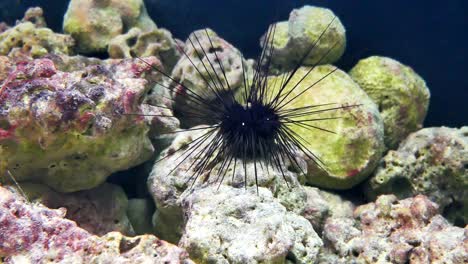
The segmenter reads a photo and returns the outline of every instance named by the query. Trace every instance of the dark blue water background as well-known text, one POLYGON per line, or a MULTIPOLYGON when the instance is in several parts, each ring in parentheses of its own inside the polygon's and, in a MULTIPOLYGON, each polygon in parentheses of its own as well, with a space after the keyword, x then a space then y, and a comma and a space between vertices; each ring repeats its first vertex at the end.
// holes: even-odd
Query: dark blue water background
MULTIPOLYGON (((373 55, 381 55, 394 58, 412 67, 426 80, 432 95, 430 107, 425 126, 449 126, 456 127, 468 124, 468 1, 462 0, 439 1, 419 0, 404 1, 378 0, 324 0, 320 1, 274 0, 145 0, 147 9, 158 26, 168 28, 177 38, 184 39, 191 31, 205 27, 210 27, 227 40, 243 51, 247 57, 256 57, 260 50, 258 43, 261 35, 266 31, 268 24, 281 20, 286 20, 291 9, 307 4, 331 8, 340 18, 347 30, 348 45, 345 55, 337 65, 347 71, 361 58, 373 55)), ((21 17, 26 8, 32 6, 41 6, 44 10, 48 25, 56 31, 61 31, 62 18, 68 4, 67 0, 0 0, 0 21, 5 21, 10 24, 21 17)))

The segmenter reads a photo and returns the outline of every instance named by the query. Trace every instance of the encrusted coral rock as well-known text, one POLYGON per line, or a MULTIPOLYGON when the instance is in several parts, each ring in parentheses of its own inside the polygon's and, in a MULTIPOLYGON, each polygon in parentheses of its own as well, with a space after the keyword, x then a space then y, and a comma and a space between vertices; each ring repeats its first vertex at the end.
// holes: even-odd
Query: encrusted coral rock
POLYGON ((174 66, 180 58, 180 54, 179 49, 183 49, 183 46, 179 47, 169 31, 164 29, 154 29, 150 31, 143 31, 138 28, 132 28, 125 34, 117 36, 110 41, 108 49, 109 56, 112 58, 120 58, 143 57, 156 56, 163 63, 165 71, 169 74, 174 66))
MULTIPOLYGON (((209 185, 217 186, 221 184, 243 189, 245 185, 250 186, 256 185, 270 189, 278 198, 281 203, 285 205, 287 209, 302 215, 309 207, 318 206, 318 204, 306 205, 307 195, 299 186, 297 173, 289 170, 286 164, 283 173, 293 191, 289 189, 283 178, 283 174, 276 169, 270 166, 257 167, 257 180, 252 176, 255 175, 253 162, 247 161, 246 166, 247 177, 244 171, 242 161, 233 162, 226 168, 225 173, 221 173, 219 164, 196 179, 192 164, 198 157, 197 153, 191 153, 183 150, 185 146, 205 133, 202 129, 178 133, 170 146, 161 152, 148 178, 148 188, 157 206, 157 210, 153 218, 153 224, 157 235, 164 239, 175 243, 179 239, 183 229, 183 224, 181 198, 187 191, 209 185)), ((303 171, 307 166, 303 161, 303 171)))
POLYGON ((133 27, 137 27, 145 31, 154 30, 156 26, 147 13, 143 0, 71 0, 66 13, 64 17, 63 28, 65 32, 70 34, 76 39, 79 52, 86 53, 105 52, 111 39, 126 32, 133 27))
MULTIPOLYGON (((317 188, 301 186, 299 181, 303 181, 297 172, 292 169, 287 160, 282 173, 272 166, 263 166, 257 167, 257 182, 255 179, 254 164, 246 161, 246 177, 241 160, 226 167, 225 173, 221 173, 219 166, 215 166, 210 173, 204 173, 193 182, 195 173, 192 164, 198 158, 196 154, 184 151, 184 146, 204 134, 203 129, 179 133, 168 148, 161 152, 148 179, 148 188, 157 206, 157 210, 153 217, 153 223, 156 234, 160 237, 174 243, 178 241, 183 231, 183 214, 181 202, 181 198, 193 189, 201 188, 207 185, 217 186, 221 184, 243 189, 247 179, 247 186, 261 186, 269 189, 273 195, 287 210, 302 216, 311 222, 316 231, 320 231, 326 217, 350 215, 354 206, 348 201, 342 199, 337 195, 321 191, 317 188), (287 184, 283 177, 283 173, 288 182, 287 184)), ((306 170, 307 164, 302 160, 302 170, 306 170)))
POLYGON ((21 183, 21 188, 25 193, 26 197, 31 201, 39 202, 49 208, 54 209, 65 208, 67 213, 64 217, 77 223, 78 226, 88 231, 89 233, 101 236, 113 231, 117 231, 125 235, 134 235, 134 231, 127 216, 128 200, 126 194, 120 186, 106 183, 90 190, 82 191, 71 193, 59 193, 52 190, 44 185, 39 184, 21 183))
POLYGON ((182 85, 172 82, 167 85, 173 89, 172 95, 175 103, 174 108, 180 119, 182 124, 186 127, 191 127, 206 122, 206 120, 200 120, 192 113, 206 113, 206 106, 193 99, 193 97, 202 95, 205 103, 208 104, 216 99, 214 89, 230 92, 238 90, 244 85, 244 79, 243 70, 248 72, 252 62, 245 61, 242 56, 239 50, 220 37, 213 31, 209 29, 204 29, 193 32, 189 37, 185 44, 184 54, 175 66, 172 72, 171 78, 182 85))
POLYGON ((219 190, 214 186, 195 191, 194 193, 185 197, 183 203, 185 215, 187 222, 184 234, 178 244, 188 251, 192 259, 201 263, 283 263, 287 258, 299 263, 315 263, 322 242, 306 219, 289 212, 273 198, 271 192, 264 188, 259 188, 258 195, 255 188, 243 189, 238 189, 222 185, 219 190))
POLYGON ((288 70, 294 67, 305 57, 302 65, 326 64, 335 62, 341 57, 345 50, 346 44, 345 28, 341 23, 338 17, 329 9, 311 6, 305 6, 299 9, 294 9, 291 13, 288 21, 276 23, 275 26, 270 26, 269 31, 262 37, 261 42, 262 47, 266 46, 267 51, 272 60, 272 65, 273 69, 282 70, 288 70), (265 42, 268 36, 274 35, 273 41, 265 42))
POLYGON ((149 64, 133 60, 114 61, 114 64, 106 66, 98 65, 87 67, 80 71, 68 72, 58 71, 50 59, 39 59, 28 62, 12 63, 7 77, 2 83, 0 90, 0 148, 4 154, 0 158, 0 164, 7 164, 0 173, 5 176, 5 170, 9 170, 19 181, 30 180, 44 183, 59 191, 68 192, 93 188, 102 183, 111 173, 138 165, 150 158, 153 148, 147 135, 148 129, 144 119, 136 114, 141 113, 141 99, 147 90, 147 81, 141 77, 151 69, 150 64, 159 64, 155 57, 146 59, 149 64))
MULTIPOLYGON (((285 109, 289 109, 313 106, 318 106, 303 112, 303 117, 296 120, 315 120, 307 123, 308 126, 300 126, 290 125, 291 129, 303 138, 303 144, 323 162, 322 168, 314 161, 308 160, 307 180, 309 184, 332 189, 348 189, 362 181, 372 173, 381 157, 384 148, 383 135, 383 123, 376 105, 362 89, 344 72, 329 65, 323 65, 313 68, 301 67, 292 78, 283 92, 285 96, 283 104, 285 109), (289 95, 289 91, 294 88, 289 95)), ((272 89, 278 90, 282 79, 286 79, 281 75, 270 79, 272 89)))
POLYGON ((468 229, 452 226, 444 218, 438 214, 438 206, 426 197, 421 195, 403 200, 398 201, 394 195, 379 196, 376 202, 358 207, 355 211, 355 220, 350 218, 329 218, 324 228, 323 237, 325 246, 321 252, 319 262, 324 263, 452 263, 468 263, 468 229))
POLYGON ((189 259, 186 251, 150 235, 131 238, 123 236, 119 233, 113 232, 101 237, 95 236, 80 228, 73 222, 64 218, 65 209, 51 210, 39 204, 28 203, 5 188, 0 187, 0 236, 0 257, 3 263, 107 263, 110 259, 114 263, 194 263, 189 259))
POLYGON ((42 16, 42 10, 39 8, 28 9, 25 15, 25 18, 16 25, 0 33, 0 55, 5 55, 16 56, 19 54, 27 54, 33 57, 39 57, 50 53, 59 54, 70 54, 74 46, 74 41, 72 36, 55 33, 51 30, 45 27, 44 19, 42 16))
POLYGON ((373 200, 378 194, 389 193, 394 194, 400 198, 405 198, 417 194, 424 194, 440 205, 447 217, 459 225, 468 224, 468 126, 458 129, 442 127, 426 128, 412 134, 404 141, 396 151, 389 151, 382 161, 375 174, 366 184, 366 194, 373 200))
POLYGON ((409 67, 402 64, 390 58, 374 56, 359 61, 357 65, 350 71, 350 75, 372 99, 378 106, 384 122, 385 132, 385 143, 388 148, 395 149, 401 141, 411 133, 421 129, 429 106, 430 93, 423 79, 409 67))

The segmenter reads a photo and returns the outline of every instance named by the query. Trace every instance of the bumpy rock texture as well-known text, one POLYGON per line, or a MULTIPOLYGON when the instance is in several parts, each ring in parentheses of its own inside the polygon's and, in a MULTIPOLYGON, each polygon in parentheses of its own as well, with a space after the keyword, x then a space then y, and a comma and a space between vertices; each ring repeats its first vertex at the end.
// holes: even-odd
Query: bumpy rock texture
POLYGON ((291 13, 288 21, 276 23, 275 26, 270 26, 269 30, 262 38, 260 42, 263 48, 266 43, 267 54, 271 57, 273 70, 285 71, 293 68, 305 57, 302 65, 326 64, 335 62, 341 57, 345 50, 346 44, 345 30, 338 17, 329 9, 310 6, 305 6, 299 9, 294 9, 291 13), (273 41, 265 43, 268 35, 274 35, 273 41))
POLYGON ((72 37, 68 35, 58 34, 47 28, 40 8, 31 8, 26 13, 24 18, 16 25, 0 33, 0 55, 18 56, 20 54, 25 54, 34 57, 40 57, 50 53, 59 54, 71 54, 74 46, 74 41, 72 37))
POLYGON ((154 29, 150 31, 144 31, 139 28, 132 28, 125 34, 117 36, 110 41, 108 49, 109 56, 112 58, 118 58, 145 57, 156 56, 161 61, 164 66, 165 71, 169 74, 181 55, 179 50, 183 50, 183 45, 181 45, 174 40, 171 33, 167 30, 163 29, 154 29))
POLYGON ((421 195, 400 201, 393 195, 379 197, 376 202, 358 207, 355 211, 355 220, 350 218, 329 218, 324 228, 323 237, 325 246, 321 251, 319 263, 450 263, 468 263, 468 229, 451 226, 438 212, 438 206, 426 197, 421 195))
MULTIPOLYGON (((182 147, 203 134, 203 130, 179 133, 170 146, 161 153, 148 179, 148 188, 157 206, 157 210, 153 217, 154 232, 160 237, 174 243, 178 241, 183 232, 184 223, 183 219, 182 198, 191 190, 201 188, 208 185, 218 186, 222 176, 217 165, 209 175, 205 174, 199 177, 194 184, 190 179, 195 173, 190 165, 196 160, 197 155, 182 151, 182 147)), ((301 186, 299 181, 303 181, 297 171, 291 169, 291 164, 285 163, 284 172, 288 185, 283 178, 283 174, 275 168, 269 166, 257 168, 258 185, 269 189, 273 195, 287 210, 302 216, 310 222, 316 231, 320 231, 326 218, 352 215, 352 203, 334 194, 322 191, 312 187, 301 186)), ((251 161, 246 163, 247 177, 245 175, 242 162, 238 161, 236 165, 232 164, 227 168, 222 184, 243 189, 247 179, 247 186, 255 186, 256 182, 254 178, 254 165, 251 161)), ((306 170, 307 164, 303 160, 301 169, 306 170)))
POLYGON ((430 93, 423 79, 409 67, 402 64, 390 58, 375 56, 361 60, 350 72, 350 75, 372 99, 378 106, 384 122, 385 132, 385 143, 388 148, 393 149, 397 148, 399 143, 411 133, 421 129, 429 106, 430 93))
POLYGON ((189 259, 186 251, 150 235, 131 238, 123 236, 119 233, 113 232, 101 237, 95 236, 80 228, 73 222, 64 218, 65 209, 52 210, 38 204, 26 203, 17 195, 0 186, 0 245, 0 257, 3 263, 107 263, 111 258, 113 263, 194 263, 189 259))
POLYGON ((366 184, 366 193, 372 200, 378 195, 384 193, 396 194, 399 198, 404 198, 418 194, 424 194, 440 205, 449 219, 460 225, 468 224, 468 127, 463 127, 459 129, 441 127, 439 128, 426 128, 412 134, 404 141, 396 151, 389 151, 382 161, 375 174, 366 184))
MULTIPOLYGON (((169 241, 174 242, 178 241, 183 231, 183 215, 181 203, 181 196, 192 188, 199 188, 205 185, 212 185, 217 186, 222 176, 219 172, 219 166, 215 167, 209 175, 203 175, 193 182, 194 171, 191 165, 197 157, 196 153, 191 153, 183 150, 184 146, 203 135, 204 130, 196 130, 179 133, 170 146, 161 152, 154 166, 148 179, 148 188, 157 206, 157 210, 153 218, 153 223, 157 235, 162 238, 169 241)), ((270 167, 268 169, 258 168, 258 182, 259 186, 266 187, 275 192, 279 192, 279 189, 287 189, 281 174, 281 173, 270 167)), ((238 188, 242 188, 246 185, 244 170, 240 169, 242 164, 239 160, 236 165, 237 168, 234 174, 234 162, 228 169, 222 184, 233 186, 238 188)), ((247 175, 247 186, 251 186, 255 185, 254 172, 254 167, 252 162, 246 163, 247 175)), ((298 185, 294 181, 298 175, 294 173, 286 171, 285 174, 292 186, 298 185)), ((306 196, 301 189, 301 198, 306 199, 306 196)), ((299 206, 296 206, 300 211, 299 206)))
POLYGON ((193 115, 206 113, 206 107, 192 98, 201 95, 207 104, 214 100, 216 95, 212 91, 216 88, 223 89, 227 92, 239 90, 244 85, 243 73, 243 69, 248 73, 251 66, 251 62, 245 61, 241 55, 240 51, 227 42, 210 29, 204 29, 193 32, 189 37, 185 44, 184 55, 177 63, 173 69, 171 78, 183 86, 173 82, 168 84, 173 90, 172 95, 174 99, 174 109, 176 113, 185 127, 191 127, 202 123, 206 123, 206 120, 201 120, 193 115), (224 77, 223 70, 224 70, 226 77, 224 77))
POLYGON ((310 224, 306 219, 289 212, 275 200, 267 189, 260 188, 258 195, 254 187, 246 190, 223 186, 218 191, 215 186, 198 190, 184 199, 183 204, 187 221, 184 234, 181 239, 179 246, 186 248, 192 259, 201 263, 283 263, 287 258, 300 263, 311 263, 315 261, 322 243, 310 224))
MULTIPOLYGON (((147 136, 148 127, 144 119, 127 113, 142 113, 140 107, 142 97, 149 88, 144 77, 152 68, 145 63, 133 60, 113 61, 106 66, 98 65, 87 67, 79 71, 67 72, 58 71, 50 59, 38 59, 27 62, 15 62, 2 56, 3 64, 2 77, 5 76, 0 89, 0 146, 2 150, 0 174, 4 176, 7 169, 20 181, 31 180, 44 183, 57 190, 67 192, 93 188, 102 183, 111 173, 129 168, 145 161, 152 155, 153 147, 147 136)), ((148 63, 160 65, 155 57, 146 59, 148 63)))
MULTIPOLYGON (((322 105, 307 111, 303 118, 297 118, 297 120, 309 120, 338 117, 338 119, 318 120, 306 123, 320 129, 290 125, 291 129, 303 137, 303 144, 324 162, 326 171, 322 170, 315 162, 308 160, 307 182, 311 184, 332 189, 348 189, 362 181, 372 173, 381 157, 384 148, 383 135, 383 123, 376 105, 362 89, 344 72, 329 65, 324 65, 313 68, 301 67, 293 77, 282 94, 288 94, 290 90, 297 86, 284 101, 284 109, 307 107, 315 105, 322 105), (321 129, 325 129, 335 133, 331 133, 321 129)), ((272 89, 279 89, 283 75, 271 78, 272 89)))
POLYGON ((63 28, 65 32, 71 34, 76 41, 78 50, 82 53, 88 53, 105 52, 111 39, 121 34, 125 33, 131 28, 136 27, 146 31, 156 29, 156 26, 147 13, 143 0, 71 0, 66 13, 64 17, 63 28))
POLYGON ((94 189, 65 194, 54 191, 44 185, 39 184, 21 183, 21 187, 29 201, 39 202, 49 208, 53 209, 66 208, 66 213, 65 218, 69 219, 77 223, 79 227, 84 229, 90 233, 101 236, 113 231, 117 231, 125 235, 135 235, 134 230, 127 216, 128 200, 126 195, 122 188, 116 185, 105 183, 94 189))

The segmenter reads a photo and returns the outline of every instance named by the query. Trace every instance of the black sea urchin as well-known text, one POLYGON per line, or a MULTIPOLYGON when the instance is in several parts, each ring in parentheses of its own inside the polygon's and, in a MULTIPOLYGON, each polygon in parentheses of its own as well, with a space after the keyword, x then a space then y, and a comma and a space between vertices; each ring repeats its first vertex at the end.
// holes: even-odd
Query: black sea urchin
MULTIPOLYGON (((334 18, 297 62, 296 66, 289 72, 283 75, 279 84, 270 82, 269 78, 272 59, 275 55, 273 45, 276 29, 276 24, 270 27, 263 41, 263 48, 251 75, 242 59, 243 87, 242 91, 235 93, 231 88, 224 68, 208 30, 203 30, 210 43, 207 48, 203 46, 197 34, 193 34, 187 41, 196 52, 196 56, 203 68, 208 73, 208 77, 203 79, 206 85, 206 91, 198 92, 185 86, 157 67, 152 67, 171 81, 173 85, 161 85, 172 92, 176 89, 182 87, 188 104, 178 113, 186 118, 196 118, 206 125, 182 130, 176 132, 203 130, 202 134, 174 152, 183 153, 171 172, 176 169, 192 155, 199 157, 188 166, 193 172, 189 180, 195 181, 200 175, 205 173, 209 175, 215 166, 219 166, 219 173, 216 177, 222 182, 229 166, 234 163, 234 171, 239 160, 243 165, 246 177, 246 162, 252 162, 254 166, 255 179, 258 188, 257 167, 267 165, 272 166, 282 173, 282 177, 286 180, 283 163, 286 161, 300 169, 297 158, 297 151, 301 152, 321 169, 326 170, 326 165, 321 159, 305 146, 303 137, 292 129, 293 126, 299 126, 310 130, 317 129, 327 133, 335 133, 325 128, 314 126, 313 121, 335 119, 340 117, 309 118, 315 114, 341 109, 354 106, 341 106, 330 103, 295 108, 287 107, 306 91, 335 72, 338 68, 334 68, 313 84, 299 92, 295 90, 315 67, 331 52, 338 42, 321 55, 319 59, 297 83, 291 83, 293 78, 303 63, 315 49, 323 36, 334 22, 334 18), (207 54, 213 55, 211 61, 207 54), (219 65, 218 71, 214 68, 219 65)), ((188 59, 195 70, 201 74, 194 61, 180 46, 179 51, 188 59)), ((163 160, 175 153, 172 152, 159 160, 163 160)))

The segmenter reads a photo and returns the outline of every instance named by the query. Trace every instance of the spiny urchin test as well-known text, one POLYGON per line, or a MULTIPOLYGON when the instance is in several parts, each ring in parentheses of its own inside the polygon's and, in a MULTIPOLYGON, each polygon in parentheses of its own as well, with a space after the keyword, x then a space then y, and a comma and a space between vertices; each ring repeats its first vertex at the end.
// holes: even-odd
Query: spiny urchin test
MULTIPOLYGON (((339 43, 339 39, 326 51, 314 55, 318 58, 299 80, 294 80, 304 62, 317 50, 321 40, 336 20, 335 16, 322 31, 320 36, 299 57, 290 71, 273 81, 269 77, 272 73, 272 62, 275 56, 274 44, 277 24, 271 26, 262 41, 263 50, 254 66, 248 65, 239 53, 240 63, 236 66, 242 72, 241 89, 234 89, 229 82, 220 51, 213 43, 213 33, 207 29, 198 31, 190 36, 187 42, 193 50, 193 54, 188 54, 180 45, 179 50, 203 79, 205 90, 191 89, 159 68, 153 66, 154 70, 165 76, 170 84, 159 83, 163 88, 171 91, 176 99, 183 97, 186 103, 175 109, 176 115, 197 122, 188 122, 202 125, 180 130, 174 133, 198 130, 202 132, 186 144, 162 156, 157 162, 168 158, 176 153, 181 153, 169 174, 186 162, 191 164, 183 167, 192 172, 187 182, 194 182, 202 175, 209 177, 214 168, 218 168, 215 181, 222 183, 231 166, 233 178, 237 168, 244 171, 244 182, 247 187, 247 162, 253 162, 255 182, 258 188, 258 168, 271 166, 279 171, 287 183, 284 168, 286 162, 304 173, 297 158, 299 152, 316 164, 319 169, 326 171, 326 163, 307 146, 303 136, 292 128, 298 126, 307 130, 319 130, 325 133, 335 133, 325 127, 314 125, 316 121, 339 119, 337 115, 322 117, 317 114, 358 106, 338 104, 328 102, 293 108, 291 104, 309 90, 336 71, 335 67, 304 89, 299 87, 316 66, 323 62, 339 43), (198 158, 191 160, 192 155, 198 158)), ((128 115, 144 115, 137 113, 128 113, 128 115)))

